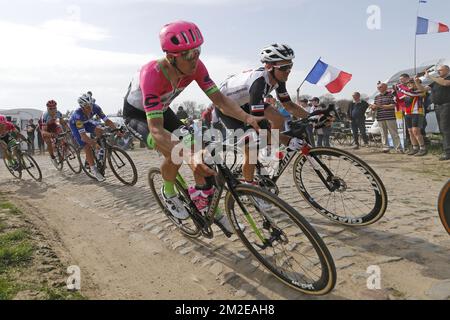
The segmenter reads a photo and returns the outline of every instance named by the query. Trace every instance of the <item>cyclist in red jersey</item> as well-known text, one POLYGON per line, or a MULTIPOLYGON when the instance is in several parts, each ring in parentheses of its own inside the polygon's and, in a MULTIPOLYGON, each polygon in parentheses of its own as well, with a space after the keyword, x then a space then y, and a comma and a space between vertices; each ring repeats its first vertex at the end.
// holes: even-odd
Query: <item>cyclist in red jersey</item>
POLYGON ((0 150, 7 161, 12 162, 10 147, 16 143, 16 137, 24 141, 27 141, 27 138, 23 136, 11 122, 7 121, 5 116, 0 115, 0 150))

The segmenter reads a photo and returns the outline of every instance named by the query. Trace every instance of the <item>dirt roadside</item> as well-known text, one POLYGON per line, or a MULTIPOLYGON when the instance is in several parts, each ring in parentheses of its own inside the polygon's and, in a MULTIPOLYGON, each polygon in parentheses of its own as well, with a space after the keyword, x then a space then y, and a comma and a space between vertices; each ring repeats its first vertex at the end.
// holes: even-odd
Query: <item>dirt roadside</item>
MULTIPOLYGON (((158 165, 161 159, 145 151, 136 151, 131 154, 136 163, 140 177, 136 187, 124 188, 110 175, 105 183, 99 184, 82 175, 74 176, 67 171, 60 173, 53 169, 47 157, 36 157, 43 170, 44 182, 39 184, 28 180, 16 181, 4 171, 0 169, 0 185, 10 192, 10 198, 51 242, 54 250, 67 266, 76 265, 81 268, 81 294, 94 299, 314 299, 295 292, 264 273, 242 248, 237 238, 227 239, 218 233, 216 239, 192 241, 180 235, 161 212, 149 194, 145 175, 149 167, 158 165)), ((385 217, 377 224, 361 229, 345 228, 329 222, 314 212, 292 189, 292 177, 290 172, 280 180, 281 197, 295 207, 310 221, 323 237, 332 254, 338 269, 338 282, 335 290, 324 299, 445 299, 450 296, 449 248, 450 240, 440 224, 436 210, 437 194, 450 175, 450 162, 441 163, 432 155, 420 159, 397 154, 383 154, 371 149, 362 149, 355 152, 373 167, 385 183, 389 198, 389 205, 385 217), (383 290, 369 291, 366 287, 366 268, 371 265, 380 265, 383 276, 383 290)))

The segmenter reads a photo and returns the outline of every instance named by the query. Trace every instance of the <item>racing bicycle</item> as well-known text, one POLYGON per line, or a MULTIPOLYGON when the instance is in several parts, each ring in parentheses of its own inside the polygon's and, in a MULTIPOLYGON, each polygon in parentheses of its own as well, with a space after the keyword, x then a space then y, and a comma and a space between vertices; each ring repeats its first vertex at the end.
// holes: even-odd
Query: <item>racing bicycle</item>
MULTIPOLYGON (((123 130, 120 128, 108 131, 105 131, 101 136, 97 138, 97 142, 100 148, 92 148, 94 155, 94 162, 99 172, 104 176, 106 169, 108 163, 111 170, 118 180, 124 184, 130 186, 135 185, 138 179, 137 169, 133 161, 126 151, 123 150, 119 147, 112 145, 109 138, 115 133, 123 130)), ((92 179, 97 180, 91 170, 90 166, 85 162, 82 166, 83 171, 92 179)), ((80 154, 81 150, 77 152, 80 154)))
MULTIPOLYGON (((323 295, 328 293, 334 288, 336 281, 336 268, 330 252, 319 235, 303 216, 287 203, 274 194, 262 188, 241 183, 222 160, 221 156, 214 150, 220 149, 221 145, 211 151, 210 167, 216 171, 217 175, 210 183, 215 186, 215 191, 210 200, 210 205, 206 213, 199 212, 195 205, 191 200, 188 191, 188 185, 179 173, 175 185, 180 199, 189 213, 189 217, 185 220, 178 219, 171 214, 165 203, 162 195, 163 179, 159 168, 150 168, 148 175, 149 186, 153 195, 163 212, 182 233, 189 237, 194 238, 202 236, 210 239, 214 237, 212 226, 219 209, 219 202, 223 198, 226 213, 237 235, 245 246, 262 265, 284 283, 301 292, 312 295, 323 295), (262 207, 261 203, 270 204, 262 207)), ((218 226, 227 237, 232 236, 225 228, 218 226)))
MULTIPOLYGON (((317 123, 316 114, 312 114, 309 118, 289 122, 290 129, 282 134, 303 140, 303 146, 300 151, 294 151, 287 149, 277 155, 279 159, 272 160, 271 167, 257 160, 255 179, 260 186, 277 195, 280 193, 277 183, 293 160, 293 175, 295 186, 303 198, 319 213, 332 221, 343 225, 354 226, 363 226, 375 223, 383 216, 387 208, 388 198, 384 184, 377 174, 366 162, 354 155, 341 149, 326 147, 313 148, 309 143, 306 129, 309 124, 321 125, 317 123)), ((234 160, 231 169, 236 177, 240 177, 242 173, 242 166, 238 154, 239 149, 234 145, 234 160)), ((332 105, 326 110, 322 112, 324 120, 333 109, 332 105)))

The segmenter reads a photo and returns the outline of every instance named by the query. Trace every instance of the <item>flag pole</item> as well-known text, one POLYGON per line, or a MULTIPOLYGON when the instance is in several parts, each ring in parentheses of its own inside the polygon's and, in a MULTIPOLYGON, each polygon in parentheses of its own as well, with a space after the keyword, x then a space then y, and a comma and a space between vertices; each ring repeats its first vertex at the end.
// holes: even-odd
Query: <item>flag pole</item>
POLYGON ((317 64, 321 59, 323 57, 319 57, 318 61, 316 63, 307 75, 303 81, 297 89, 297 103, 299 102, 300 90, 302 86, 303 86, 306 81, 306 80, 311 73, 314 69, 317 64))
POLYGON ((417 28, 419 13, 420 8, 421 0, 419 0, 418 3, 416 18, 415 26, 416 24, 415 31, 415 36, 414 53, 414 70, 415 76, 417 73, 417 28))

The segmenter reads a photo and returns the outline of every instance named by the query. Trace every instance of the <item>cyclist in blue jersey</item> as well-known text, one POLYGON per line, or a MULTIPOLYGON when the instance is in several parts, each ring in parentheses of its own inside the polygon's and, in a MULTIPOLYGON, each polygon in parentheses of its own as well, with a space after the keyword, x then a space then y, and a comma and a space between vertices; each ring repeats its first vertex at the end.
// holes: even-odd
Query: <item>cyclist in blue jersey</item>
MULTIPOLYGON (((99 137, 104 133, 98 122, 92 119, 97 116, 104 121, 106 125, 113 129, 117 129, 116 125, 107 117, 99 106, 94 103, 94 99, 88 94, 83 94, 78 100, 79 108, 74 112, 69 121, 72 134, 75 140, 84 150, 86 154, 86 159, 92 172, 98 181, 104 181, 105 177, 97 171, 94 161, 94 155, 91 148, 97 146, 97 141, 90 137, 86 134, 89 133, 93 136, 99 137)), ((117 134, 120 136, 122 135, 119 131, 117 134)))

